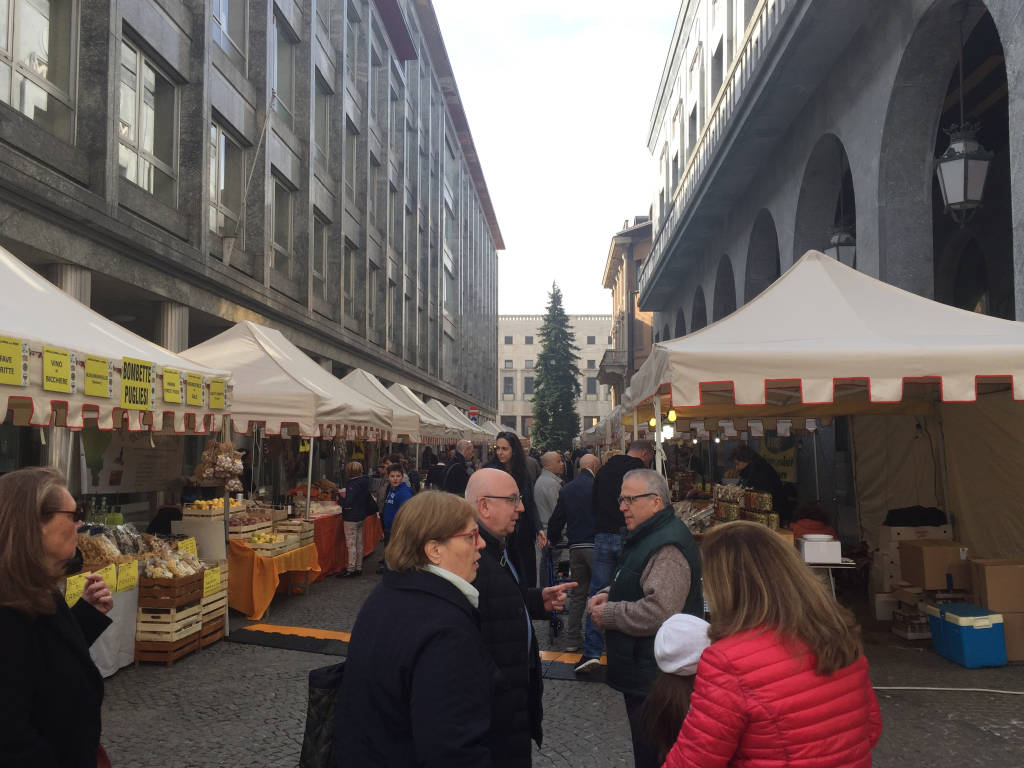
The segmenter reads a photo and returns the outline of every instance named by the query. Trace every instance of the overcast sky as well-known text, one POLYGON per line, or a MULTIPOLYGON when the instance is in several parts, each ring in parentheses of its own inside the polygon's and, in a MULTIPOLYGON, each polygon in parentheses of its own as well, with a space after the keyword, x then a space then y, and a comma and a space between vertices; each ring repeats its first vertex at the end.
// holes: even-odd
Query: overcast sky
POLYGON ((646 215, 651 204, 654 172, 646 144, 650 116, 679 6, 678 0, 511 0, 432 0, 507 250, 499 253, 499 311, 502 315, 543 313, 552 279, 559 283, 568 314, 611 313, 611 297, 600 283, 611 236, 635 215, 646 215))

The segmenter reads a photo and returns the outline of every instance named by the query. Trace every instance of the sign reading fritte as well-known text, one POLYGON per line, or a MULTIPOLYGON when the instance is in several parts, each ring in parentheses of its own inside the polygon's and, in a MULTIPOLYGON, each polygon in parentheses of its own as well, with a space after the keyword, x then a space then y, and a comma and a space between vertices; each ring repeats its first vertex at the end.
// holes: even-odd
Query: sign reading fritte
POLYGON ((149 411, 152 406, 153 364, 147 361, 130 358, 123 358, 121 380, 122 384, 121 407, 127 410, 149 411))
POLYGON ((0 336, 0 384, 15 386, 27 386, 29 382, 28 373, 28 345, 20 339, 0 336))
POLYGON ((44 346, 43 353, 43 390, 64 393, 74 393, 76 389, 76 365, 77 361, 75 355, 67 350, 48 346, 44 346))
POLYGON ((202 407, 203 403, 203 379, 201 374, 191 373, 186 373, 186 404, 192 406, 202 407))
POLYGON ((223 410, 225 407, 225 390, 226 384, 224 379, 216 378, 210 380, 210 408, 213 410, 223 410))
POLYGON ((93 356, 86 356, 85 367, 85 393, 87 397, 95 397, 108 398, 112 396, 113 376, 113 367, 111 359, 93 356))
POLYGON ((163 401, 169 403, 182 403, 181 382, 181 375, 178 370, 169 368, 164 368, 162 373, 163 385, 163 401))

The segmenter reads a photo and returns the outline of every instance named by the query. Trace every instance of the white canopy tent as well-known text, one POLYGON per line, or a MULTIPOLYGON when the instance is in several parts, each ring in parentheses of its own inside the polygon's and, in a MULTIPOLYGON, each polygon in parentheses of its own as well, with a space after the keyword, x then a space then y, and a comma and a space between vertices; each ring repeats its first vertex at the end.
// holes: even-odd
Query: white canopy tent
POLYGON ((392 428, 393 414, 391 409, 373 402, 342 382, 320 366, 276 330, 244 320, 213 338, 182 353, 186 359, 201 364, 218 364, 232 371, 236 384, 232 418, 237 430, 248 432, 253 424, 263 423, 267 434, 280 434, 283 426, 292 425, 302 437, 386 437, 392 428))
POLYGON ((456 422, 462 424, 472 437, 466 439, 471 439, 476 442, 484 442, 489 439, 489 435, 486 430, 482 429, 479 424, 474 422, 458 408, 451 404, 444 406, 448 412, 452 415, 456 422))
POLYGON ((419 443, 424 442, 424 438, 420 431, 421 417, 413 410, 405 406, 373 375, 361 369, 355 369, 340 380, 356 391, 380 405, 391 409, 393 414, 392 431, 394 438, 400 440, 411 443, 419 443))
POLYGON ((459 439, 474 440, 473 431, 466 428, 466 426, 459 420, 438 400, 432 398, 425 401, 425 407, 450 427, 455 437, 459 439))
POLYGON ((439 443, 458 438, 461 434, 455 427, 426 407, 425 403, 406 386, 395 382, 388 390, 401 404, 419 415, 421 423, 421 431, 430 438, 430 442, 439 443))
POLYGON ((1016 501, 1024 496, 1024 457, 1019 458, 1019 437, 1024 427, 1024 324, 961 310, 912 294, 856 271, 812 250, 759 296, 724 319, 690 335, 658 344, 633 378, 624 403, 628 422, 655 417, 659 432, 662 417, 670 407, 677 412, 677 431, 699 427, 715 433, 724 418, 736 429, 745 429, 749 421, 760 421, 765 429, 775 428, 777 419, 817 419, 840 415, 853 415, 858 512, 865 535, 872 540, 886 509, 918 503, 943 505, 955 516, 961 540, 980 556, 1019 556, 1024 550, 1024 520, 1016 511, 1016 501), (927 464, 935 485, 919 480, 921 464, 927 464), (987 445, 992 453, 979 458, 978 448, 987 445))
POLYGON ((0 377, 13 380, 0 385, 0 415, 12 410, 15 424, 37 426, 65 426, 80 431, 86 419, 96 419, 99 429, 126 428, 130 431, 161 430, 165 427, 179 433, 217 431, 223 409, 211 409, 210 383, 221 383, 230 408, 230 373, 218 360, 205 364, 190 361, 138 336, 83 305, 0 246, 0 342, 0 377), (147 408, 123 407, 122 392, 124 385, 131 386, 131 375, 125 375, 125 359, 141 362, 129 367, 149 379, 147 408), (202 385, 191 390, 203 400, 189 405, 186 388, 187 374, 201 377, 202 385))
POLYGON ((480 424, 482 430, 487 433, 489 441, 494 439, 502 429, 491 420, 486 420, 480 424))

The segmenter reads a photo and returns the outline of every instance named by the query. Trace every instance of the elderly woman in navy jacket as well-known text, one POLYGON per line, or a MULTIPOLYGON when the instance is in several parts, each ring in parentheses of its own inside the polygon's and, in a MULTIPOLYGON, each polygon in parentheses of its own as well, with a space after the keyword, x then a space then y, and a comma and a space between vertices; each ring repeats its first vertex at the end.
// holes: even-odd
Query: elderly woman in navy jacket
POLYGON ((60 472, 49 468, 27 468, 0 477, 0 590, 0 763, 7 768, 94 768, 99 763, 109 765, 99 744, 103 680, 89 654, 89 647, 111 622, 105 615, 113 605, 110 590, 98 574, 89 575, 81 598, 70 608, 56 587, 67 563, 75 554, 80 514, 60 472))
POLYGON ((479 593, 473 586, 482 545, 472 506, 463 499, 448 493, 425 491, 410 499, 396 519, 385 555, 389 569, 363 605, 353 629, 336 710, 335 751, 337 766, 433 766, 490 767, 492 758, 482 739, 490 726, 493 668, 482 642, 477 605, 479 593))

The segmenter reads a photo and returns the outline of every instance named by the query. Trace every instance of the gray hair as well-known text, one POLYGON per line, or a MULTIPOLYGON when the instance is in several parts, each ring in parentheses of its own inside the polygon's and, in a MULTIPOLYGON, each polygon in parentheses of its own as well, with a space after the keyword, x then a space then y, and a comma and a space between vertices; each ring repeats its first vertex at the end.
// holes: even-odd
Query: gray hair
POLYGON ((671 497, 669 487, 666 478, 656 471, 648 469, 635 469, 626 473, 623 478, 623 482, 630 479, 637 479, 643 482, 647 492, 655 493, 659 496, 666 507, 671 505, 671 497))
POLYGON ((458 441, 455 448, 456 452, 461 453, 468 447, 472 446, 472 442, 463 439, 458 441))

